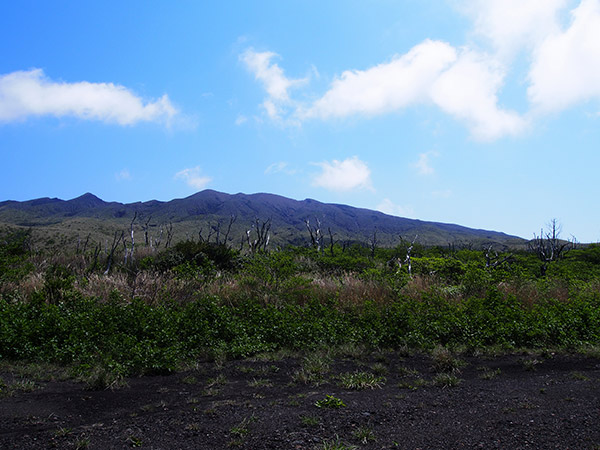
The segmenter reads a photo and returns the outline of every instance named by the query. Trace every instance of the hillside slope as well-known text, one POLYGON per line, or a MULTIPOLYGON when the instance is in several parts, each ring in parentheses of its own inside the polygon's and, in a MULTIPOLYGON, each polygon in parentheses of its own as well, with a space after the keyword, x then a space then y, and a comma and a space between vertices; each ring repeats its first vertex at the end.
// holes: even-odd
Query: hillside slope
POLYGON ((116 202, 106 202, 89 193, 67 201, 54 198, 42 198, 23 202, 9 201, 0 202, 0 223, 13 227, 30 227, 37 231, 57 234, 67 240, 91 234, 96 239, 108 238, 116 230, 128 230, 135 215, 134 230, 140 233, 147 222, 149 235, 156 239, 172 226, 173 239, 197 238, 199 234, 206 239, 210 233, 213 240, 219 223, 222 238, 232 216, 237 217, 227 240, 235 247, 245 240, 246 232, 255 224, 270 220, 272 242, 277 245, 293 244, 302 245, 309 242, 306 220, 314 227, 318 219, 329 243, 329 228, 336 241, 367 242, 376 233, 378 245, 392 246, 400 242, 400 237, 411 240, 416 236, 422 245, 446 245, 450 243, 472 243, 478 245, 493 243, 505 246, 518 245, 524 241, 520 238, 493 231, 473 229, 453 224, 430 222, 391 216, 376 211, 337 204, 326 204, 310 199, 299 201, 272 194, 261 193, 248 195, 240 193, 232 195, 211 190, 205 190, 185 198, 172 200, 167 202, 153 201, 124 204, 116 202))

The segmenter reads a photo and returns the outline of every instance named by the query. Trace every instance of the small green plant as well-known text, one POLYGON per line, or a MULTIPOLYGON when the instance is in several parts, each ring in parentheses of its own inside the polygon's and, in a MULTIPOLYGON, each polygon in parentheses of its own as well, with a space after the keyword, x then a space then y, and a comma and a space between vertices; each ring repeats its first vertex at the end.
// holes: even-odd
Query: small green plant
POLYGON ((192 376, 185 376, 181 381, 186 384, 196 384, 197 382, 197 381, 196 377, 192 376))
POLYGON ((90 445, 91 441, 89 437, 81 435, 75 442, 75 448, 76 450, 80 450, 87 449, 90 445))
POLYGON ((463 362, 456 358, 448 348, 438 345, 433 350, 431 355, 433 362, 433 370, 438 373, 457 372, 464 364, 463 362))
POLYGON ((301 415, 300 417, 302 425, 309 427, 312 427, 317 426, 320 424, 320 420, 317 416, 305 415, 301 415))
POLYGON ((219 374, 217 377, 207 380, 207 388, 211 388, 221 386, 227 383, 227 380, 224 374, 219 374))
POLYGON ((60 427, 59 429, 54 432, 54 436, 59 437, 65 437, 72 433, 72 429, 70 428, 64 427, 60 427))
POLYGON ((433 384, 439 387, 445 388, 450 387, 454 387, 458 385, 461 381, 458 377, 451 373, 438 373, 433 379, 433 384))
POLYGON ((537 370, 537 366, 542 363, 541 362, 541 361, 535 358, 531 358, 523 360, 522 365, 523 363, 523 368, 527 371, 533 371, 537 370))
POLYGON ((335 397, 331 395, 327 395, 324 399, 316 401, 315 406, 319 408, 325 408, 338 409, 346 406, 341 399, 335 397))
POLYGON ((417 378, 415 379, 411 379, 403 381, 397 384, 399 388, 404 389, 416 390, 420 388, 421 387, 426 386, 428 383, 425 379, 421 378, 417 378))
POLYGON ((321 448, 321 450, 354 450, 358 448, 353 445, 345 444, 336 434, 335 439, 323 441, 321 448))
POLYGON ((318 377, 322 377, 329 372, 331 360, 330 356, 322 352, 315 352, 306 356, 303 360, 302 368, 307 372, 313 374, 318 377))
POLYGON ((361 426, 355 430, 352 434, 354 438, 358 440, 362 444, 367 444, 376 440, 376 438, 372 428, 365 426, 361 426))
POLYGON ((248 382, 248 386, 251 387, 255 388, 262 387, 272 387, 273 383, 268 379, 264 379, 260 378, 261 379, 252 379, 254 380, 248 382))
POLYGON ((398 375, 402 377, 415 377, 419 375, 419 374, 418 370, 414 369, 410 369, 406 367, 402 366, 398 366, 397 371, 398 375))
POLYGON ((87 389, 94 390, 119 389, 127 385, 127 383, 121 373, 117 370, 102 366, 95 366, 88 370, 78 378, 86 384, 87 389))
POLYGON ((340 382, 343 388, 349 389, 360 390, 369 388, 372 389, 377 388, 381 388, 381 385, 385 382, 385 378, 381 377, 378 377, 371 373, 367 372, 355 372, 351 373, 344 373, 339 375, 340 382))
POLYGON ((132 435, 131 435, 127 437, 126 443, 130 446, 136 448, 141 447, 143 442, 142 441, 140 438, 132 435))
POLYGON ((571 378, 575 380, 584 381, 589 381, 590 379, 590 378, 580 372, 575 371, 571 373, 571 378))
POLYGON ((11 389, 23 392, 30 392, 34 391, 38 387, 34 381, 27 379, 22 379, 12 383, 11 385, 11 389))
POLYGON ((245 436, 249 433, 249 428, 252 423, 256 421, 256 417, 253 415, 244 418, 239 424, 233 426, 230 430, 230 434, 241 438, 245 436))
POLYGON ((493 369, 493 370, 488 367, 482 367, 481 370, 481 374, 478 376, 482 379, 486 380, 490 380, 495 378, 501 374, 501 372, 500 368, 493 369))
POLYGON ((381 376, 387 375, 389 372, 388 366, 383 363, 379 362, 372 364, 371 369, 374 374, 381 376))

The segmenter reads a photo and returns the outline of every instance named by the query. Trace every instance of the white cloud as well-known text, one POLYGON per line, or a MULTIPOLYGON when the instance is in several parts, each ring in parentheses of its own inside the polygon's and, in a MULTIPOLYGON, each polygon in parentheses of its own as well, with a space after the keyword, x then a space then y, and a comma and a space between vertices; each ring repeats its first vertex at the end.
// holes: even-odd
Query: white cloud
POLYGON ((370 175, 370 170, 367 165, 356 156, 346 159, 342 161, 334 160, 330 162, 323 162, 314 164, 321 167, 322 172, 313 178, 313 185, 335 191, 348 191, 361 188, 372 189, 370 175))
POLYGON ((542 112, 553 112, 568 108, 573 105, 593 98, 600 99, 600 0, 582 0, 578 6, 571 11, 572 20, 569 26, 565 31, 548 36, 534 52, 534 58, 529 75, 530 85, 528 89, 528 97, 536 109, 542 112))
POLYGON ((275 119, 279 118, 284 108, 292 103, 289 96, 289 90, 294 87, 305 83, 307 79, 291 79, 286 77, 283 71, 277 63, 273 63, 272 58, 279 56, 272 52, 257 52, 252 49, 247 49, 239 58, 246 66, 263 85, 268 95, 262 105, 270 118, 275 119))
POLYGON ((428 152, 419 154, 419 158, 417 162, 412 165, 417 169, 417 173, 420 175, 432 175, 435 171, 431 164, 431 160, 430 162, 431 157, 439 156, 437 152, 428 152))
POLYGON ((115 174, 115 178, 119 181, 127 181, 132 179, 130 178, 132 178, 129 170, 128 169, 124 169, 115 174))
POLYGON ((481 140, 493 140, 506 135, 515 135, 523 131, 526 125, 526 121, 515 112, 499 109, 497 94, 502 85, 504 74, 499 64, 493 59, 485 55, 466 50, 464 50, 454 64, 437 78, 431 87, 431 100, 447 113, 460 120, 466 122, 475 138, 481 140))
POLYGON ((347 71, 334 81, 330 89, 307 110, 298 112, 301 118, 317 117, 323 119, 348 116, 354 114, 377 115, 399 110, 417 104, 432 102, 453 117, 466 123, 475 139, 490 140, 506 135, 517 134, 525 128, 525 121, 516 113, 498 108, 497 93, 502 85, 504 74, 499 65, 490 57, 467 50, 458 51, 447 43, 428 40, 412 48, 407 54, 395 58, 390 62, 376 66, 365 71, 347 71))
POLYGON ((248 120, 246 116, 242 115, 238 115, 238 116, 235 121, 235 125, 239 125, 237 126, 244 124, 248 120))
POLYGON ((379 211, 389 215, 404 217, 414 217, 414 211, 412 206, 403 206, 394 204, 390 199, 386 198, 375 208, 379 211))
POLYGON ((201 170, 200 165, 192 168, 187 168, 175 174, 175 179, 183 180, 191 187, 200 190, 204 189, 208 183, 213 180, 209 177, 201 175, 201 170))
POLYGON ((126 88, 112 83, 91 83, 86 81, 73 83, 55 82, 46 77, 41 69, 33 69, 28 71, 19 71, 0 76, 0 122, 6 122, 25 119, 32 116, 53 116, 58 117, 71 116, 88 120, 96 120, 123 125, 130 125, 143 121, 159 122, 168 124, 178 112, 165 94, 154 102, 145 102, 126 88))
POLYGON ((443 70, 456 60, 456 50, 445 42, 427 40, 414 47, 406 54, 394 57, 390 62, 381 64, 363 71, 355 70, 343 72, 341 76, 334 81, 330 89, 308 109, 300 112, 300 116, 304 118, 316 117, 323 119, 348 116, 354 114, 377 115, 397 110, 427 99, 430 86, 443 70))
POLYGON ((280 120, 284 116, 288 121, 321 120, 359 116, 371 117, 401 111, 416 105, 434 105, 453 118, 465 124, 474 138, 483 141, 491 141, 506 136, 515 136, 523 133, 540 114, 560 111, 591 99, 600 99, 600 0, 452 0, 472 21, 471 39, 462 47, 455 47, 446 42, 427 39, 403 54, 394 56, 391 60, 362 70, 346 70, 333 80, 328 90, 311 102, 303 104, 290 98, 290 89, 298 80, 289 80, 279 66, 271 61, 275 54, 269 52, 259 53, 249 50, 241 57, 265 87, 268 95, 263 106, 271 118, 280 120), (509 80, 526 81, 530 111, 521 113, 502 106, 501 95, 508 73, 509 80), (522 63, 529 64, 528 74, 515 72, 522 69, 522 63), (571 21, 565 25, 565 17, 570 11, 571 21))
POLYGON ((287 174, 293 173, 293 171, 286 170, 287 166, 288 168, 288 163, 286 162, 280 161, 282 162, 277 162, 270 165, 265 169, 264 173, 267 174, 273 174, 281 172, 285 170, 287 174))
POLYGON ((473 20, 475 33, 487 40, 502 59, 509 59, 522 49, 531 50, 541 43, 547 36, 558 31, 559 27, 558 18, 558 13, 567 6, 570 0, 463 0, 460 5, 462 10, 473 20))

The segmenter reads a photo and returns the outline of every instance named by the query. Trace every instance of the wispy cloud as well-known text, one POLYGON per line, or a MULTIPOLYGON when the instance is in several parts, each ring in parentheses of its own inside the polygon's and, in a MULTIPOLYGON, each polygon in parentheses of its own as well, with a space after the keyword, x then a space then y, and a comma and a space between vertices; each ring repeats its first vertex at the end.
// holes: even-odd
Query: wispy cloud
POLYGON ((131 180, 132 177, 130 171, 127 169, 122 169, 122 170, 114 174, 117 181, 126 181, 131 180))
POLYGON ((432 175, 435 171, 431 164, 431 158, 439 156, 437 152, 430 151, 430 152, 423 153, 419 154, 419 158, 417 162, 412 165, 417 171, 418 175, 432 175))
POLYGON ((243 115, 238 115, 235 121, 235 125, 237 125, 239 126, 247 122, 247 117, 243 115))
POLYGON ((314 163, 322 168, 321 173, 315 176, 312 185, 335 191, 349 191, 357 189, 373 189, 371 183, 370 177, 371 173, 366 163, 360 160, 357 156, 353 156, 342 161, 335 160, 328 162, 314 163))
POLYGON ((280 118, 282 111, 292 103, 289 94, 289 90, 294 87, 305 83, 308 79, 291 79, 285 76, 284 72, 277 63, 271 62, 278 54, 271 52, 257 52, 252 49, 247 49, 239 58, 246 66, 249 71, 254 74, 255 78, 262 83, 267 95, 262 105, 271 119, 276 119, 280 118))
POLYGON ((290 175, 295 173, 295 171, 289 168, 289 164, 287 162, 279 161, 281 162, 276 162, 270 165, 265 169, 264 173, 267 174, 273 174, 281 172, 285 172, 286 174, 290 174, 290 175))
POLYGON ((395 216, 406 217, 414 217, 414 211, 411 205, 405 206, 397 205, 387 198, 384 198, 376 207, 377 210, 386 214, 395 216))
POLYGON ((212 178, 205 176, 201 175, 201 170, 200 166, 195 166, 197 167, 183 169, 175 174, 174 178, 178 180, 182 180, 192 188, 200 190, 205 188, 212 179, 212 178))
POLYGON ((0 122, 16 121, 38 116, 75 117, 86 120, 95 120, 122 125, 132 125, 139 122, 156 122, 168 125, 178 113, 166 94, 154 101, 145 101, 123 86, 107 83, 91 83, 86 81, 71 83, 53 81, 44 75, 42 69, 34 69, 27 71, 18 71, 0 76, 0 122))

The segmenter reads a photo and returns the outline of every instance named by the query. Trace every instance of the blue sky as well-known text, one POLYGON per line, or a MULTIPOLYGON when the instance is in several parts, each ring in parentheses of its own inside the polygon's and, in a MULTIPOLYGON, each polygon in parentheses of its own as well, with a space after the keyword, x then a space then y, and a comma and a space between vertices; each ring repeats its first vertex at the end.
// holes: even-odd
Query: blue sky
POLYGON ((241 1, 219 2, 176 1, 2 2, 0 9, 0 200, 24 200, 46 196, 70 199, 89 191, 108 201, 129 202, 181 198, 206 188, 232 193, 270 192, 298 199, 308 198, 374 209, 401 216, 496 230, 529 238, 555 217, 562 225, 564 237, 574 236, 581 242, 600 241, 599 175, 600 161, 600 0, 451 0, 241 1))

